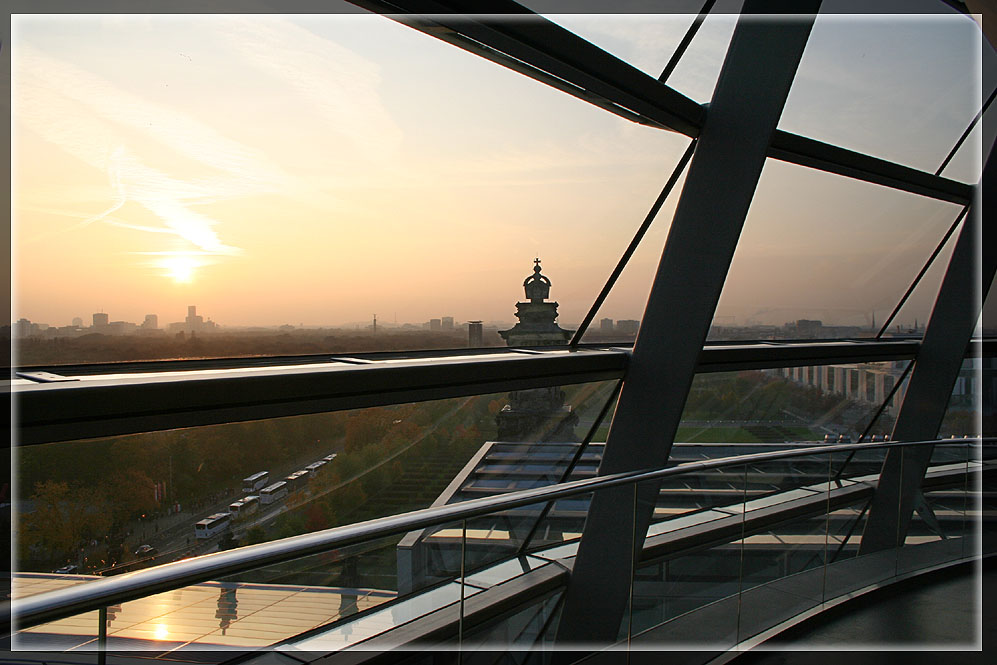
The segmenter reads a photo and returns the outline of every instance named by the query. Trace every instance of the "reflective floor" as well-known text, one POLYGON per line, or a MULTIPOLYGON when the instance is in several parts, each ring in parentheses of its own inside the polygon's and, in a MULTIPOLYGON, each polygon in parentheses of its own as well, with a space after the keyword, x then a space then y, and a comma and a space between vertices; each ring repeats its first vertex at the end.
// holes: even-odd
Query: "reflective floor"
MULTIPOLYGON (((237 649, 267 646, 355 612, 368 609, 395 597, 395 592, 382 590, 309 587, 286 585, 208 582, 109 607, 107 631, 108 648, 114 650, 153 650, 167 652, 185 649, 226 648, 237 649)), ((93 611, 26 629, 16 636, 16 648, 74 650, 95 649, 99 624, 98 611, 93 611)), ((13 597, 22 597, 92 581, 92 577, 37 574, 18 574, 13 581, 13 597)))

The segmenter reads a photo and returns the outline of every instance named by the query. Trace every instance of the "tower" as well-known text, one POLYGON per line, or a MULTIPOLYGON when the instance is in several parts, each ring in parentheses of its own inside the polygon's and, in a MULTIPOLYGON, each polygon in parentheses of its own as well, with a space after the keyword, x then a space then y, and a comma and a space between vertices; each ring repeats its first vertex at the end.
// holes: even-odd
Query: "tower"
MULTIPOLYGON (((565 392, 558 386, 510 392, 510 402, 496 416, 498 439, 505 441, 552 441, 561 442, 578 440, 573 430, 579 419, 573 412, 570 405, 565 405, 565 392)), ((550 346, 566 344, 574 331, 561 329, 556 322, 558 303, 548 301, 552 281, 541 273, 540 259, 536 257, 532 274, 525 279, 523 285, 527 301, 516 303, 516 315, 519 321, 512 329, 498 332, 509 346, 550 346)))
POLYGON ((548 302, 551 285, 550 279, 541 273, 540 258, 535 258, 533 273, 525 279, 523 284, 527 302, 516 302, 516 316, 519 321, 512 329, 498 332, 509 346, 545 346, 566 344, 574 331, 562 329, 556 323, 558 302, 548 302))

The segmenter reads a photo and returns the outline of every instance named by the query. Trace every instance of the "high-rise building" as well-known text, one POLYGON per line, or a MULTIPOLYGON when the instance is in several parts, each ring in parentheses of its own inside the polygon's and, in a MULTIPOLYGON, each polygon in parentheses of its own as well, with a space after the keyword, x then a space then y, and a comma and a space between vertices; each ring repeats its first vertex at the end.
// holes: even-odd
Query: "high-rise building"
POLYGON ((483 346, 483 326, 482 321, 468 321, 468 348, 478 348, 483 346))
POLYGON ((92 314, 92 324, 94 328, 106 328, 109 324, 109 315, 106 313, 100 312, 92 314))
POLYGON ((445 316, 441 318, 441 327, 443 331, 454 331, 454 318, 450 316, 445 316))
POLYGON ((431 331, 440 331, 442 328, 442 324, 441 319, 434 319, 429 320, 429 327, 431 331))
POLYGON ((155 314, 147 314, 141 326, 144 329, 158 329, 158 316, 155 314))
POLYGON ((603 318, 600 322, 600 332, 610 334, 614 332, 614 324, 613 319, 609 318, 603 318))

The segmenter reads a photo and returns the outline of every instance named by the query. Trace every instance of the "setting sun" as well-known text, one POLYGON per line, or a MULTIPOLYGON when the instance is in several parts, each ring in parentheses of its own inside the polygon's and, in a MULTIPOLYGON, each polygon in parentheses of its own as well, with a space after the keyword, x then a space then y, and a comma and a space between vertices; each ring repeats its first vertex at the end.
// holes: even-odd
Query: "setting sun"
POLYGON ((201 263, 192 257, 183 255, 179 256, 171 256, 163 258, 158 265, 165 270, 164 275, 171 278, 177 283, 189 283, 193 280, 195 268, 200 267, 201 263))

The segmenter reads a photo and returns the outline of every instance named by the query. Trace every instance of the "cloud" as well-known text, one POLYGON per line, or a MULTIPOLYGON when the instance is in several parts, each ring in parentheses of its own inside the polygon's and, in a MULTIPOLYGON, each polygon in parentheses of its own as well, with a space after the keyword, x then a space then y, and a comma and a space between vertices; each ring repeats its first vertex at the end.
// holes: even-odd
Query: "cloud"
MULTIPOLYGON (((238 248, 223 243, 214 229, 216 220, 193 210, 189 206, 256 194, 288 183, 291 178, 270 165, 264 153, 225 137, 207 125, 183 113, 147 101, 69 63, 48 56, 27 45, 22 45, 15 60, 15 119, 76 158, 107 175, 113 202, 97 215, 89 216, 63 232, 76 230, 105 219, 129 201, 137 203, 163 220, 164 229, 131 225, 135 228, 173 233, 203 251, 228 255, 238 253, 238 248), (218 171, 218 175, 198 178, 176 177, 148 165, 130 145, 126 130, 136 130, 174 151, 218 171)), ((34 241, 52 236, 35 236, 34 241)))
POLYGON ((393 162, 397 160, 402 140, 402 132, 383 103, 379 92, 380 74, 376 64, 349 49, 281 18, 231 18, 216 24, 221 38, 249 64, 273 76, 288 87, 301 99, 309 101, 326 122, 324 130, 352 145, 356 158, 377 162, 393 162))

